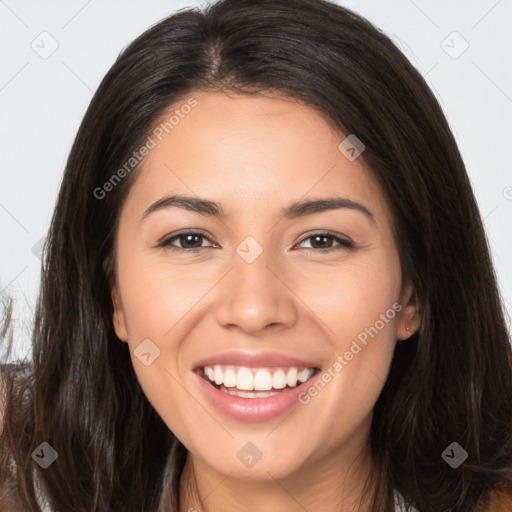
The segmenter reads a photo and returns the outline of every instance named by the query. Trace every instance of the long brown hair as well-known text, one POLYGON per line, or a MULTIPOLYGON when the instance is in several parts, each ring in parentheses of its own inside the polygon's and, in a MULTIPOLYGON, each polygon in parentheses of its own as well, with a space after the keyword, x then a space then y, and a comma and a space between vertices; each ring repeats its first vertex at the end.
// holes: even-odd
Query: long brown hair
MULTIPOLYGON (((477 511, 493 488, 512 494, 512 348, 481 217, 459 150, 438 102, 419 73, 385 34, 352 11, 324 0, 221 0, 202 9, 183 9, 148 29, 120 54, 95 93, 71 149, 43 253, 41 285, 32 336, 32 359, 5 364, 1 375, 5 398, 5 423, 0 440, 0 475, 5 509, 10 501, 21 511, 39 511, 36 493, 46 497, 54 512, 87 511, 178 511, 179 480, 187 452, 145 398, 134 372, 127 345, 118 341, 113 329, 110 287, 115 269, 114 245, 120 207, 137 175, 137 164, 109 187, 104 186, 142 145, 169 104, 185 102, 194 90, 230 90, 249 95, 277 91, 314 107, 346 134, 355 134, 366 146, 362 157, 381 185, 392 208, 403 275, 412 280, 422 306, 422 327, 408 340, 397 344, 390 372, 374 410, 370 442, 377 478, 367 484, 374 494, 372 512, 393 511, 393 490, 422 512, 477 511), (44 470, 30 456, 45 441, 58 453, 58 458, 44 470), (454 441, 469 454, 461 465, 452 469, 441 455, 454 441)), ((5 325, 11 310, 7 303, 5 325)))

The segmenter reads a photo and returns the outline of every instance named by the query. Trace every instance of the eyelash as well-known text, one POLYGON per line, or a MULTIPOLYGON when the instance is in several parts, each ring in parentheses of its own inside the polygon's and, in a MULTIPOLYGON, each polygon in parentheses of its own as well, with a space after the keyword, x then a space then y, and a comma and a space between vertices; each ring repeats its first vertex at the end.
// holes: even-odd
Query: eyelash
MULTIPOLYGON (((300 244, 309 239, 315 237, 324 237, 332 239, 340 244, 338 247, 333 247, 325 249, 305 248, 309 252, 317 252, 326 253, 342 249, 354 250, 355 246, 352 242, 341 238, 330 232, 323 231, 321 232, 313 233, 302 239, 298 244, 300 244)), ((208 247, 191 248, 193 249, 182 248, 171 245, 172 241, 188 235, 197 235, 211 242, 211 240, 202 233, 190 231, 185 231, 164 239, 158 245, 158 247, 167 248, 177 253, 181 253, 185 252, 192 253, 196 253, 208 247)))

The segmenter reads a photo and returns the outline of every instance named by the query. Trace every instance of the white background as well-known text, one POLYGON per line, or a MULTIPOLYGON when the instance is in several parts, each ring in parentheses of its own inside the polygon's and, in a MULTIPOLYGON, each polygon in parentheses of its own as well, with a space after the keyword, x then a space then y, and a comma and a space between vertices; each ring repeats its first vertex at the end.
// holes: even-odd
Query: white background
MULTIPOLYGON (((34 0, 0 0, 0 236, 0 292, 13 296, 16 301, 15 318, 17 355, 23 358, 29 348, 29 339, 35 301, 39 287, 40 261, 32 250, 47 232, 66 160, 80 122, 95 90, 121 50, 151 25, 178 9, 205 3, 186 1, 57 0, 41 2, 34 0), (51 48, 52 37, 59 47, 45 60, 30 45, 51 48)), ((338 1, 364 15, 394 40, 426 78, 442 105, 463 155, 485 224, 501 292, 510 318, 512 311, 512 69, 511 63, 512 33, 512 0, 460 0, 456 1, 396 0, 384 2, 376 0, 338 1), (466 45, 470 45, 465 52, 453 59, 466 45)))

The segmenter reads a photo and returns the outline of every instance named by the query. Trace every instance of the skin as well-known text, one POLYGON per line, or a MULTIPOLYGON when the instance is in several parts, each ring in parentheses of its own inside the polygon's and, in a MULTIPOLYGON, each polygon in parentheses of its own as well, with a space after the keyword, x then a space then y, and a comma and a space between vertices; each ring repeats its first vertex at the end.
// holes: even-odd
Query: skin
MULTIPOLYGON (((233 511, 355 510, 362 501, 362 486, 371 469, 368 444, 373 407, 384 385, 397 340, 409 338, 421 321, 416 294, 411 284, 402 278, 399 256, 393 236, 390 208, 380 187, 360 158, 350 162, 337 148, 346 137, 315 110, 289 98, 240 95, 197 91, 192 95, 198 103, 148 154, 121 210, 117 241, 116 280, 112 287, 115 329, 119 339, 128 343, 134 367, 142 389, 165 423, 189 450, 187 461, 181 480, 180 511, 233 511), (267 422, 247 423, 225 417, 207 401, 196 383, 192 368, 197 359, 234 349, 262 352, 268 350, 317 362, 324 370, 348 350, 359 333, 371 326, 397 302, 403 307, 307 405, 296 404, 290 412, 267 422), (363 213, 348 209, 330 210, 294 219, 284 219, 278 212, 293 201, 335 196, 346 197, 363 204, 374 214, 375 225, 363 213), (222 220, 175 207, 157 211, 140 221, 145 210, 161 197, 173 194, 197 196, 220 202, 228 217, 222 220), (190 229, 203 232, 205 239, 174 238, 173 247, 203 247, 199 253, 176 253, 157 244, 163 237, 190 229), (235 250, 247 236, 253 236, 264 252, 250 265, 235 250), (160 355, 147 367, 133 354, 139 343, 148 338, 160 349, 160 355), (236 453, 249 441, 263 454, 259 462, 250 468, 241 463, 236 453), (318 241, 307 236, 326 229, 357 245, 351 251, 332 238, 318 241)), ((168 109, 170 113, 185 101, 168 109)))

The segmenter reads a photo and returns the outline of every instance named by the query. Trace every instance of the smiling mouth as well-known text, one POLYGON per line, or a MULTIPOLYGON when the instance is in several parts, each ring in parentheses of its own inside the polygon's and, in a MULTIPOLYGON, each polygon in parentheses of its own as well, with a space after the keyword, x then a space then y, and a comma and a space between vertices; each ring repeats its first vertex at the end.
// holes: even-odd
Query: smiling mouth
POLYGON ((196 373, 218 390, 225 393, 243 398, 268 398, 296 388, 308 381, 319 372, 320 368, 310 367, 273 367, 257 368, 229 365, 215 365, 196 368, 196 373))

